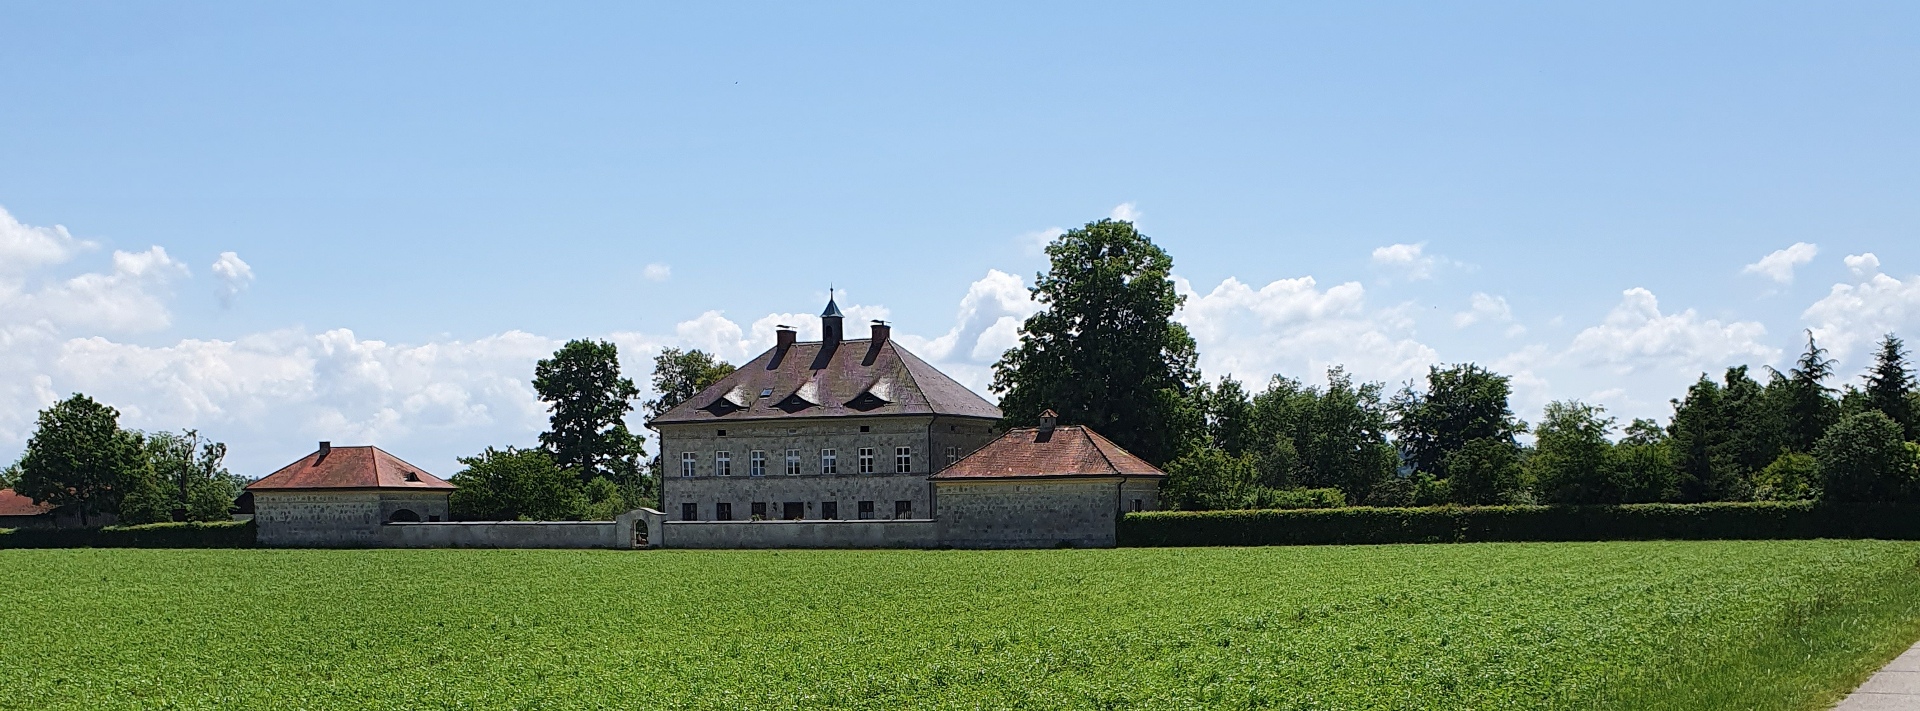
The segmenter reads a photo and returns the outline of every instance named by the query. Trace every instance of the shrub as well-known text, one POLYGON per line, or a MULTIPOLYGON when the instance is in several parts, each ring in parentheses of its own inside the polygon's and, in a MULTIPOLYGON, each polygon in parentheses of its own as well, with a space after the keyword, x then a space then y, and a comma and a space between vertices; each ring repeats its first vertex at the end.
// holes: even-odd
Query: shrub
POLYGON ((210 522, 165 523, 97 528, 54 529, 43 528, 0 530, 0 549, 19 548, 254 548, 256 527, 252 521, 242 522, 210 522))
POLYGON ((1129 513, 1119 523, 1119 544, 1125 546, 1277 545, 1546 541, 1874 538, 1920 540, 1920 507, 1870 504, 1830 505, 1801 501, 1691 504, 1647 504, 1564 507, 1529 506, 1396 508, 1353 508, 1280 511, 1275 510, 1129 513))
POLYGON ((1819 465, 1824 499, 1845 502, 1881 502, 1897 500, 1908 494, 1915 474, 1915 462, 1902 437, 1901 426, 1879 411, 1866 411, 1846 417, 1829 429, 1816 444, 1813 454, 1819 465))
POLYGON ((1766 501, 1785 501, 1812 500, 1820 498, 1819 466, 1814 457, 1806 454, 1789 452, 1782 455, 1763 469, 1755 474, 1754 493, 1756 499, 1766 501))
POLYGON ((1348 505, 1344 494, 1339 488, 1293 489, 1276 489, 1261 487, 1250 496, 1247 508, 1260 509, 1318 509, 1339 508, 1348 505))

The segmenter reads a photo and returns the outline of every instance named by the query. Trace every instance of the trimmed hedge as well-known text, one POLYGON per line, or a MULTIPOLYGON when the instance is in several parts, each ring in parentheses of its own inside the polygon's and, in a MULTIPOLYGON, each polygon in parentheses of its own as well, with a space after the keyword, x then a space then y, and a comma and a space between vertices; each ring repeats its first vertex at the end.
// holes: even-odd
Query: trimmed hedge
POLYGON ((217 522, 163 523, 120 527, 114 526, 99 528, 40 528, 0 529, 0 549, 49 548, 250 548, 256 545, 255 526, 252 521, 242 522, 217 522))
POLYGON ((1227 546, 1544 541, 1866 538, 1920 541, 1920 507, 1893 505, 1837 505, 1802 501, 1559 507, 1527 506, 1396 508, 1355 507, 1335 509, 1142 512, 1126 514, 1118 524, 1118 541, 1120 546, 1227 546))

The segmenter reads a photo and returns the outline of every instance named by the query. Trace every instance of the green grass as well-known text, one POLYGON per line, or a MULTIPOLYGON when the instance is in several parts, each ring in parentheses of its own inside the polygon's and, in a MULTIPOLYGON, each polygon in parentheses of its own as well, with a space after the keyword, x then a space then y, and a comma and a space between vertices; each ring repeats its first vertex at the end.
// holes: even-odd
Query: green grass
POLYGON ((964 551, 549 551, 2 550, 0 560, 0 709, 188 708, 778 708, 1816 709, 1836 699, 1920 635, 1920 544, 1870 541, 1726 541, 1274 548, 964 551))

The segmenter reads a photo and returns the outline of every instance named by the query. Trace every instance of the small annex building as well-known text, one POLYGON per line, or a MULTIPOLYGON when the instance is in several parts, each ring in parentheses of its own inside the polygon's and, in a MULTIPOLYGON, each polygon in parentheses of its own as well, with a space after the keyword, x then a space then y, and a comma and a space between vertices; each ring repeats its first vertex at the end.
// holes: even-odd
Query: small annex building
POLYGON ((391 522, 445 521, 449 519, 450 497, 456 486, 373 446, 334 447, 323 440, 316 451, 245 487, 252 496, 259 543, 271 546, 372 546, 382 544, 381 525, 391 522))
POLYGON ((10 488, 0 489, 0 528, 71 528, 110 525, 116 521, 111 513, 95 513, 83 524, 77 508, 72 506, 57 506, 51 503, 35 503, 30 497, 21 494, 10 488))
POLYGON ((1128 511, 1158 510, 1158 489, 1166 474, 1085 426, 1056 426, 1056 414, 1049 410, 1042 415, 1039 427, 1013 429, 933 476, 940 544, 968 548, 1041 547, 1068 545, 1079 547, 1109 547, 1115 545, 1118 518, 1128 511))

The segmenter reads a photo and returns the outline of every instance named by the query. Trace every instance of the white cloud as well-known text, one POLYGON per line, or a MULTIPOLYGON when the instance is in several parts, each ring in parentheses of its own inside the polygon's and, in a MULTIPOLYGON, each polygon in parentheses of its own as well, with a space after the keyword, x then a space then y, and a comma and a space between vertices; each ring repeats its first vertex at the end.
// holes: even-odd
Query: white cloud
POLYGON ((1910 332, 1920 325, 1920 276, 1898 279, 1878 272, 1879 262, 1871 253, 1847 258, 1847 264, 1860 281, 1833 285, 1828 294, 1803 311, 1802 317, 1812 328, 1815 338, 1838 359, 1844 359, 1857 350, 1869 345, 1887 332, 1910 332))
POLYGON ((1879 273, 1880 261, 1874 253, 1864 253, 1859 255, 1848 255, 1842 260, 1856 278, 1866 278, 1879 273))
POLYGON ((1125 202, 1114 207, 1110 213, 1110 218, 1117 221, 1136 222, 1145 214, 1138 210, 1135 202, 1125 202))
POLYGON ((650 263, 645 266, 642 272, 642 277, 649 281, 660 282, 667 281, 671 276, 671 266, 663 263, 650 263))
POLYGON ((1703 318, 1690 309, 1674 314, 1663 314, 1653 293, 1643 287, 1625 290, 1622 300, 1606 317, 1602 324, 1585 329, 1576 335, 1569 350, 1569 356, 1584 364, 1605 366, 1619 374, 1651 369, 1675 369, 1690 372, 1756 359, 1762 362, 1772 361, 1780 351, 1761 342, 1767 330, 1757 322, 1723 322, 1703 318))
POLYGON ((1772 252, 1756 262, 1745 266, 1741 272, 1748 274, 1759 274, 1779 284, 1792 284, 1795 269, 1800 265, 1810 262, 1818 254, 1818 247, 1812 243, 1799 242, 1786 248, 1772 252))
POLYGON ((1230 374, 1249 383, 1261 383, 1275 373, 1315 380, 1328 366, 1343 365, 1358 378, 1393 382, 1411 378, 1439 359, 1435 350, 1411 337, 1411 322, 1401 308, 1369 309, 1362 284, 1348 281, 1322 290, 1312 276, 1273 281, 1257 290, 1235 278, 1228 278, 1206 294, 1197 293, 1185 279, 1175 276, 1176 288, 1188 298, 1176 318, 1192 332, 1200 352, 1202 370, 1210 376, 1230 374))
POLYGON ((165 303, 171 281, 189 274, 185 265, 172 259, 163 248, 156 246, 144 252, 132 253, 116 250, 112 255, 112 271, 87 273, 31 291, 21 290, 22 281, 0 285, 0 310, 6 311, 6 323, 23 324, 42 322, 51 327, 106 330, 117 332, 144 332, 162 330, 171 323, 171 314, 165 303))
POLYGON ((75 239, 64 226, 40 227, 23 224, 0 206, 0 280, 10 274, 23 274, 34 269, 67 261, 79 251, 92 247, 91 243, 75 239))
POLYGON ((218 294, 223 306, 231 306, 234 299, 252 283, 254 276, 252 268, 234 252, 228 251, 220 254, 218 259, 210 266, 210 270, 220 282, 218 294))
POLYGON ((1019 236, 1018 240, 1029 255, 1038 255, 1043 254, 1046 247, 1059 237, 1066 233, 1065 229, 1058 227, 1050 227, 1046 229, 1025 233, 1019 236))
POLYGON ((1471 295, 1469 310, 1454 313, 1453 321, 1456 328, 1466 328, 1482 322, 1493 322, 1500 323, 1511 322, 1513 318, 1510 306, 1504 297, 1495 296, 1480 292, 1471 295))
POLYGON ((1444 265, 1452 264, 1451 260, 1425 252, 1425 242, 1414 244, 1401 243, 1375 248, 1371 254, 1371 259, 1375 266, 1390 271, 1410 281, 1418 281, 1432 278, 1437 268, 1444 265))

